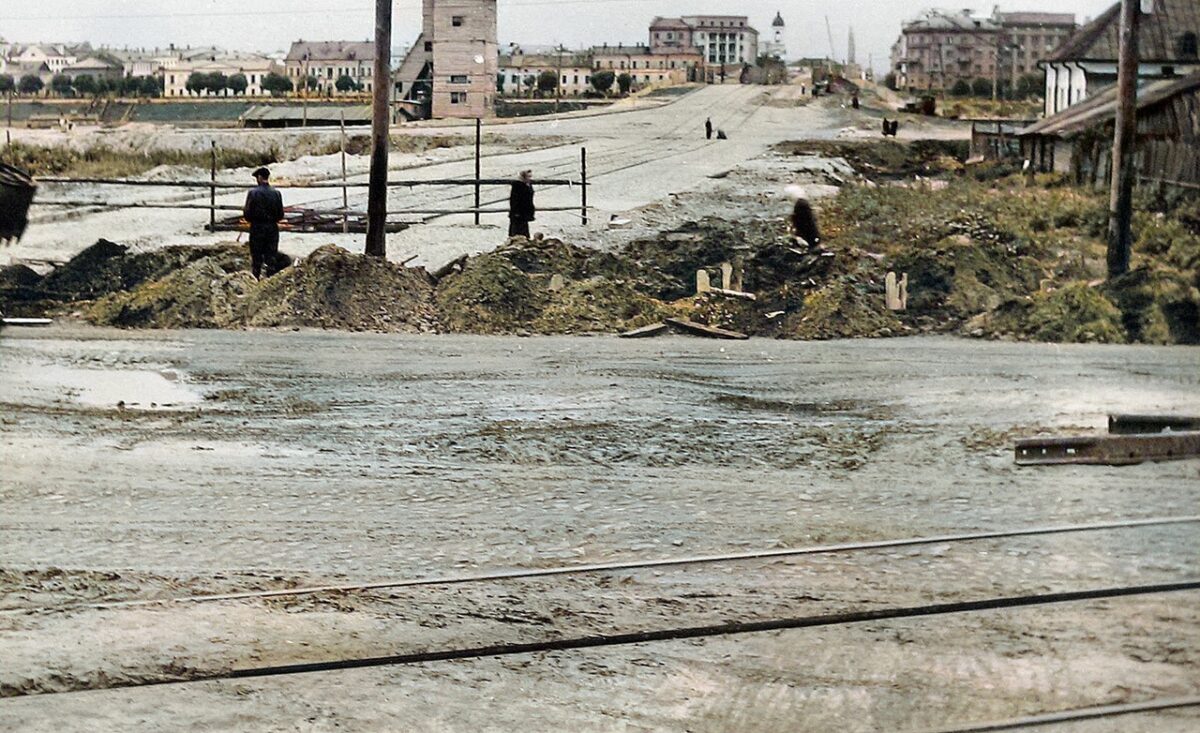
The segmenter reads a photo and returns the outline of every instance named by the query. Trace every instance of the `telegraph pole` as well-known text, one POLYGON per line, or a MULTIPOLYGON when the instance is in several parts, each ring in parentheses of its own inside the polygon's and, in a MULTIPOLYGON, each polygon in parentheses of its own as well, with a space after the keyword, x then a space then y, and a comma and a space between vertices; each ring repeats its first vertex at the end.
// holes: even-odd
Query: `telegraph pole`
POLYGON ((1132 244, 1131 220, 1132 216, 1132 199, 1135 176, 1133 161, 1136 127, 1136 101, 1138 70, 1138 29, 1140 22, 1139 0, 1122 0, 1121 11, 1118 86, 1118 104, 1116 112, 1112 165, 1107 253, 1108 278, 1115 278, 1127 272, 1130 264, 1132 244))
POLYGON ((386 248, 387 189, 388 169, 391 77, 390 70, 390 58, 392 15, 392 0, 376 0, 376 21, 373 99, 372 148, 369 182, 368 216, 365 253, 372 256, 386 257, 386 248))

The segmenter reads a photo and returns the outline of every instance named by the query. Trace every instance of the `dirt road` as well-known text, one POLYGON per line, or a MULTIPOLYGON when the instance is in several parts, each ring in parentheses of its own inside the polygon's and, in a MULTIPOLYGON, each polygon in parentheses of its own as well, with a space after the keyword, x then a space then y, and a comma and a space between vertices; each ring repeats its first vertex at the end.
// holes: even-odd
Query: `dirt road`
MULTIPOLYGON (((507 124, 488 129, 508 139, 512 153, 502 144, 488 145, 481 173, 486 178, 511 178, 520 170, 531 167, 538 178, 580 178, 580 148, 586 146, 589 154, 589 204, 594 208, 591 226, 584 227, 577 212, 543 212, 534 229, 575 241, 586 241, 615 214, 622 214, 696 188, 710 177, 751 161, 780 140, 875 135, 879 111, 842 109, 840 100, 829 98, 815 102, 797 98, 797 89, 729 85, 703 88, 665 106, 619 113, 507 124), (705 141, 703 123, 708 116, 730 139, 705 141)), ((202 233, 209 216, 206 211, 122 210, 36 221, 20 244, 0 253, 0 262, 30 258, 63 260, 102 237, 147 248, 169 244, 226 242, 232 235, 202 233)), ((488 251, 505 240, 505 215, 487 215, 483 227, 473 227, 469 216, 439 217, 416 213, 402 218, 429 223, 389 237, 389 256, 400 261, 417 254, 416 263, 436 267, 464 253, 488 251)), ((394 155, 393 179, 471 178, 475 172, 470 150, 461 146, 418 155, 394 155)), ((390 211, 465 208, 473 205, 472 189, 420 188, 392 190, 390 211)), ((277 178, 335 178, 341 174, 337 155, 305 158, 273 167, 277 178)), ((361 252, 362 235, 284 235, 280 247, 292 255, 301 255, 330 242, 361 252)), ((105 189, 101 198, 145 201, 166 197, 179 202, 207 205, 208 195, 141 189, 105 189)), ((340 190, 286 190, 288 205, 310 204, 325 210, 342 206, 340 190)), ((542 208, 577 207, 580 203, 579 188, 541 188, 537 201, 542 208)), ((931 123, 905 129, 905 135, 940 136, 965 134, 961 125, 931 123)), ((484 201, 492 208, 506 208, 507 191, 498 186, 484 190, 484 201)), ((351 156, 351 180, 365 181, 367 156, 351 156)), ((416 134, 464 135, 464 127, 421 127, 416 134)), ((249 182, 249 170, 222 172, 220 181, 249 182)), ((235 192, 218 197, 218 205, 241 205, 245 193, 235 192)), ((351 198, 351 207, 365 210, 365 195, 360 188, 351 198)), ((164 131, 162 135, 185 135, 192 146, 205 133, 164 131)), ((188 179, 207 178, 207 171, 174 174, 188 179)), ((248 133, 260 147, 266 132, 248 133)), ((227 141, 233 133, 222 131, 210 134, 227 141)), ((296 132, 278 132, 281 142, 294 137, 296 132)), ((81 197, 48 189, 45 195, 81 197)))
MULTIPOLYGON (((1193 514, 1200 503, 1200 465, 1195 461, 1121 468, 1017 469, 1010 458, 1015 435, 1097 430, 1107 411, 1200 411, 1200 353, 1193 349, 998 344, 939 339, 815 343, 559 338, 400 337, 317 333, 116 332, 73 328, 6 332, 0 342, 0 528, 0 690, 7 694, 60 691, 235 667, 945 601, 1030 592, 1171 581, 1200 575, 1194 526, 1166 527, 558 578, 240 602, 47 611, 44 607, 227 591, 708 553, 1063 523, 1193 514)), ((0 700, 0 729, 438 730, 899 731, 1034 711, 1200 693, 1200 596, 1185 594, 504 659, 0 700)), ((1188 731, 1200 722, 1193 711, 1055 728, 1064 731, 1188 731)))

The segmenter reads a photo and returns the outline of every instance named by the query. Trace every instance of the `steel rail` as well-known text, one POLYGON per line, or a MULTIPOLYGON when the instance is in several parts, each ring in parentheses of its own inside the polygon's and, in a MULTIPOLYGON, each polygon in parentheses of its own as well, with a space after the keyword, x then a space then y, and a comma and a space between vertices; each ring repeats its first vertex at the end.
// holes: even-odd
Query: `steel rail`
POLYGON ((115 680, 105 685, 59 691, 23 693, 15 696, 58 695, 105 689, 139 688, 202 682, 237 680, 388 666, 402 666, 444 661, 487 658, 623 646, 649 643, 731 636, 774 631, 790 630, 1019 608, 1200 590, 1200 578, 1171 583, 1111 587, 1073 591, 998 597, 977 600, 772 619, 760 621, 744 621, 698 626, 553 639, 534 642, 442 649, 377 656, 187 673, 140 680, 115 680))
MULTIPOLYGON (((214 182, 208 181, 159 181, 119 179, 46 177, 36 179, 36 183, 57 184, 79 184, 147 187, 165 187, 211 189, 232 189, 246 191, 254 187, 243 183, 214 182)), ((455 186, 473 186, 476 182, 474 178, 464 179, 395 179, 388 182, 388 187, 455 186)), ((271 184, 276 189, 324 189, 365 188, 369 183, 352 181, 342 182, 325 181, 306 183, 290 183, 280 182, 271 184)), ((544 186, 580 186, 581 182, 568 179, 539 179, 538 184, 544 186)), ((494 178, 479 180, 480 185, 504 186, 513 184, 513 179, 499 179, 494 178)))
POLYGON ((962 725, 948 728, 928 729, 919 733, 986 733, 1042 726, 1060 723, 1095 719, 1200 706, 1200 697, 1188 697, 1184 698, 1162 699, 1131 703, 1081 708, 1033 715, 1005 720, 962 725))
POLYGON ((204 603, 334 593, 345 593, 410 587, 463 584, 621 571, 676 566, 698 565, 823 554, 831 554, 940 544, 1127 529, 1200 523, 1200 515, 1179 517, 1152 518, 1114 522, 1048 526, 985 532, 955 534, 753 551, 738 553, 577 565, 495 572, 491 573, 379 581, 365 583, 203 595, 165 599, 143 599, 36 608, 2 609, 0 613, 58 612, 85 609, 103 609, 160 605, 172 603, 204 603))

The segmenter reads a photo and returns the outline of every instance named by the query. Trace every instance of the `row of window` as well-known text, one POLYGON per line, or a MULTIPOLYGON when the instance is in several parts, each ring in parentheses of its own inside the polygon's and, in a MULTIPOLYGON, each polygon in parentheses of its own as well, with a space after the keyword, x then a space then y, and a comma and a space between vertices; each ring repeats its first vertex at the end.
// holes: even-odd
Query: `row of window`
MULTIPOLYGON (((362 66, 354 67, 330 67, 328 66, 324 68, 326 78, 333 79, 343 76, 349 76, 353 78, 364 78, 372 76, 374 69, 362 66)), ((302 65, 300 66, 293 66, 288 68, 288 75, 297 78, 304 76, 306 68, 302 65)), ((322 67, 308 67, 307 71, 309 75, 321 76, 322 67)))

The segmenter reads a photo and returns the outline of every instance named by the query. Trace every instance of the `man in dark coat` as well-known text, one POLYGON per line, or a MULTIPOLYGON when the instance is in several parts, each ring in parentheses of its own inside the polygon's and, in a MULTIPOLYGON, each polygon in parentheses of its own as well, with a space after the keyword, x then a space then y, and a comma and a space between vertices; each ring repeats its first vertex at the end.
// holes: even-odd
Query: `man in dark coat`
POLYGON ((269 169, 260 168, 253 173, 257 186, 248 192, 243 213, 250 226, 249 243, 251 258, 252 274, 257 279, 261 279, 262 270, 265 263, 270 277, 278 257, 279 231, 279 221, 284 218, 284 209, 281 195, 278 190, 269 185, 269 169))
POLYGON ((712 140, 712 137, 714 128, 712 123, 711 118, 707 118, 705 122, 705 127, 706 139, 712 140))
POLYGON ((520 173, 519 180, 513 182, 510 194, 509 207, 509 215, 510 223, 508 237, 521 236, 528 238, 530 234, 529 223, 535 220, 534 190, 532 184, 532 173, 529 169, 520 173))

